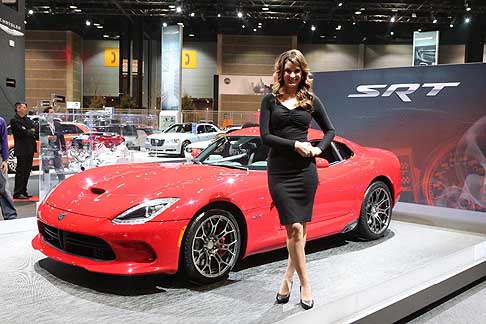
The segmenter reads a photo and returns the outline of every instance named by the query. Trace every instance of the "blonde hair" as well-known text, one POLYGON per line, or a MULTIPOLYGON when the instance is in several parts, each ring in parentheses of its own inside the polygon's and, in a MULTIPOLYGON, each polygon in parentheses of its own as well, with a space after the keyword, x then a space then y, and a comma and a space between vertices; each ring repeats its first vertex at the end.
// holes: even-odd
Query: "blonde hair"
POLYGON ((276 61, 274 68, 274 83, 272 87, 272 93, 278 98, 282 93, 282 89, 284 85, 284 67, 287 61, 288 61, 295 65, 299 66, 302 72, 302 76, 297 90, 296 95, 299 105, 309 111, 313 111, 314 101, 314 94, 312 91, 313 78, 304 55, 298 49, 293 49, 280 54, 276 61))

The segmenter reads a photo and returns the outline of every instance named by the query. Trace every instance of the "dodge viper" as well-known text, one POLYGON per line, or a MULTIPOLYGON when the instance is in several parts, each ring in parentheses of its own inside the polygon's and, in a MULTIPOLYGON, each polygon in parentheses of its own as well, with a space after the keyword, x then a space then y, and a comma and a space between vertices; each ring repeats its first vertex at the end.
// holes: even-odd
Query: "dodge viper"
MULTIPOLYGON (((94 272, 127 275, 158 273, 172 274, 182 270, 191 281, 207 283, 224 279, 238 261, 250 255, 284 247, 286 234, 279 222, 277 213, 268 191, 266 171, 268 148, 261 143, 258 128, 246 128, 227 135, 210 144, 192 163, 148 163, 99 167, 75 175, 63 181, 45 197, 38 210, 38 233, 32 241, 33 247, 56 261, 81 267, 94 272)), ((333 234, 354 231, 368 240, 383 236, 390 223, 393 207, 401 192, 399 161, 393 153, 381 149, 364 147, 341 137, 337 137, 316 161, 319 178, 312 221, 307 227, 307 238, 311 240, 333 234)), ((323 136, 321 131, 309 130, 308 138, 311 143, 317 143, 323 136)))

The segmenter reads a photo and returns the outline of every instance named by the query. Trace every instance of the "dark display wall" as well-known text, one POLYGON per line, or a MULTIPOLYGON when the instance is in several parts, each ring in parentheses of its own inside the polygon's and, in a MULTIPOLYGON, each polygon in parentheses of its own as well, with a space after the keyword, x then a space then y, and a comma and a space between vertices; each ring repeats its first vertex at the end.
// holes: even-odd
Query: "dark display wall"
POLYGON ((486 212, 486 99, 486 64, 444 65, 423 67, 378 69, 340 72, 327 72, 315 73, 314 90, 324 101, 339 135, 363 145, 388 149, 396 153, 401 161, 403 194, 400 201, 486 212))
POLYGON ((23 35, 25 34, 24 18, 25 14, 25 7, 24 0, 18 0, 18 10, 13 9, 5 5, 0 3, 0 116, 4 117, 8 122, 14 114, 14 103, 18 101, 24 101, 25 97, 25 67, 24 56, 25 40, 23 35))

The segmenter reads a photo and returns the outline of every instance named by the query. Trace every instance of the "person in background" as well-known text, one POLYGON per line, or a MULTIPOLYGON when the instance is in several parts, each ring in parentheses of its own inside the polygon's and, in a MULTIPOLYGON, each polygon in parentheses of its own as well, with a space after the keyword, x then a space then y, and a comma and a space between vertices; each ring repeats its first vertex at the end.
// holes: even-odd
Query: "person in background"
POLYGON ((27 186, 31 170, 32 170, 33 158, 34 153, 37 152, 36 138, 38 138, 38 131, 36 129, 32 120, 27 117, 28 110, 26 103, 15 103, 15 115, 10 122, 14 139, 14 153, 17 158, 17 163, 14 192, 13 198, 18 199, 27 199, 33 196, 27 192, 27 186))
MULTIPOLYGON (((61 124, 61 120, 58 118, 54 118, 52 115, 47 117, 48 125, 49 127, 46 129, 47 133, 43 134, 47 140, 45 144, 45 149, 47 150, 43 156, 47 156, 49 158, 42 158, 42 169, 46 175, 47 173, 48 175, 51 164, 53 166, 57 175, 59 182, 65 179, 62 160, 62 155, 59 151, 66 152, 66 144, 61 124)), ((43 110, 43 113, 53 114, 54 110, 52 107, 48 107, 43 110)))
POLYGON ((8 160, 8 135, 7 126, 5 120, 0 116, 0 131, 1 163, 0 186, 0 205, 2 212, 3 218, 6 220, 17 219, 17 213, 10 193, 7 188, 8 160))
POLYGON ((272 89, 272 93, 265 96, 262 101, 260 113, 260 131, 262 143, 270 147, 267 170, 269 191, 277 209, 281 225, 285 226, 287 237, 287 247, 289 255, 287 268, 276 296, 276 302, 280 304, 288 303, 294 275, 296 271, 301 285, 300 305, 307 310, 314 306, 310 282, 306 268, 305 246, 307 233, 306 226, 312 219, 314 200, 318 184, 318 178, 315 157, 320 155, 326 147, 330 145, 335 134, 335 130, 320 99, 312 91, 312 75, 303 54, 297 50, 290 50, 281 54, 276 60, 274 74, 275 82, 272 89), (307 141, 308 130, 312 117, 326 134, 316 147, 307 141))

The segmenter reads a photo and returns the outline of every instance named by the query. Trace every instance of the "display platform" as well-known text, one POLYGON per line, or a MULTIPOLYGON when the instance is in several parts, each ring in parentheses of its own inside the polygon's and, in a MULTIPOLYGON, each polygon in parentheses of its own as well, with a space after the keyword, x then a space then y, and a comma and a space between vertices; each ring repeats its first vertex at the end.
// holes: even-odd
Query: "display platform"
MULTIPOLYGON (((274 304, 274 300, 286 262, 286 253, 284 249, 251 257, 241 262, 225 282, 206 286, 194 286, 175 276, 149 276, 133 277, 111 276, 92 273, 48 259, 30 246, 30 242, 36 232, 36 218, 24 218, 12 221, 0 222, 0 253, 3 273, 0 277, 0 297, 3 302, 0 314, 0 323, 95 323, 118 322, 141 323, 290 323, 348 323, 355 322, 384 323, 391 322, 423 307, 426 298, 419 296, 425 291, 427 296, 436 295, 430 289, 441 286, 441 293, 448 293, 441 284, 484 265, 486 260, 486 238, 485 234, 394 220, 383 239, 364 243, 347 234, 335 236, 308 243, 308 269, 312 282, 316 305, 311 311, 304 311, 299 304, 299 282, 295 276, 290 303, 283 305, 274 304), (400 310, 393 309, 398 305, 400 310)), ((395 219, 420 218, 420 212, 430 207, 416 205, 419 209, 414 211, 408 204, 397 204, 394 214, 395 219)))

